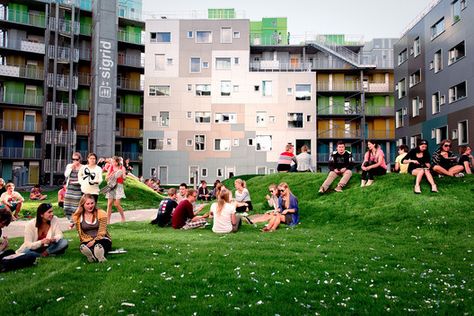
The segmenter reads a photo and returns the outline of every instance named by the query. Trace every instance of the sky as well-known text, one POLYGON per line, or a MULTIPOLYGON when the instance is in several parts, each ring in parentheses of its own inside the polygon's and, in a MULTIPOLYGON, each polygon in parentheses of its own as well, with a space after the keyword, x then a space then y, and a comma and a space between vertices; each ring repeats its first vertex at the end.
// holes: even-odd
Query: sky
POLYGON ((307 34, 339 34, 362 35, 365 40, 384 37, 400 38, 402 32, 433 0, 311 0, 289 1, 275 0, 271 1, 263 0, 178 0, 167 1, 143 0, 143 13, 145 19, 166 15, 170 18, 178 18, 195 11, 205 13, 208 8, 234 8, 241 16, 251 20, 259 20, 263 17, 288 17, 288 31, 294 36, 303 36, 307 34))

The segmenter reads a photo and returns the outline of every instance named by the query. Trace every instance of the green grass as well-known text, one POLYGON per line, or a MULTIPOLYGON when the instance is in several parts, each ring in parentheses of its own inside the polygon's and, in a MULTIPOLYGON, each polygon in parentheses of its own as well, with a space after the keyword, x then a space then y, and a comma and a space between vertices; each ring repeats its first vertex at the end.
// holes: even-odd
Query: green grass
MULTIPOLYGON (((238 233, 222 236, 213 234, 209 227, 192 231, 175 231, 169 228, 159 229, 144 223, 115 224, 110 228, 114 246, 128 249, 128 254, 111 255, 105 264, 88 264, 78 250, 78 240, 75 232, 67 232, 71 247, 64 256, 41 259, 37 267, 0 275, 0 300, 3 315, 29 314, 44 315, 99 315, 124 314, 229 315, 252 314, 271 315, 410 314, 430 314, 471 315, 474 311, 473 227, 474 177, 437 179, 440 194, 430 193, 427 185, 423 183, 421 196, 412 192, 413 177, 391 174, 377 179, 374 186, 362 189, 358 187, 359 176, 355 175, 343 193, 331 192, 322 196, 316 194, 325 174, 277 174, 251 178, 247 182, 256 210, 266 210, 264 196, 270 183, 287 182, 300 201, 301 224, 291 230, 284 227, 273 233, 262 233, 247 224, 238 233), (126 306, 121 303, 131 303, 136 306, 126 306)), ((14 239, 13 248, 20 245, 20 239, 14 239)))

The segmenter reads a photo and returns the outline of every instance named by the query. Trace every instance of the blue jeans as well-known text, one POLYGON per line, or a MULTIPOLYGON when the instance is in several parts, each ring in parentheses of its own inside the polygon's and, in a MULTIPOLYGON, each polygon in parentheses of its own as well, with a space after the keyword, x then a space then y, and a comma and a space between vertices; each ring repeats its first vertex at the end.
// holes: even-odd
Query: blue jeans
MULTIPOLYGON (((55 243, 51 244, 47 247, 45 251, 50 255, 55 254, 62 254, 68 247, 68 241, 65 239, 60 239, 55 243)), ((42 252, 37 251, 29 249, 27 249, 23 252, 29 255, 32 255, 36 257, 40 257, 42 253, 42 252)))

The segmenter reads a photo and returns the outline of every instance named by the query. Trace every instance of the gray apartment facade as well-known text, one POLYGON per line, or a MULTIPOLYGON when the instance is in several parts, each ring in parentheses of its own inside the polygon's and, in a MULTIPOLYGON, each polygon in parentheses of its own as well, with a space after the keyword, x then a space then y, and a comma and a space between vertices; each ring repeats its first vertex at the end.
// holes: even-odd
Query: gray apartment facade
POLYGON ((474 89, 474 56, 470 53, 474 51, 474 30, 472 22, 474 18, 474 6, 466 0, 441 0, 423 17, 412 27, 405 34, 394 46, 395 70, 394 68, 395 84, 396 137, 398 144, 406 144, 410 147, 416 146, 418 140, 422 138, 428 140, 431 151, 435 150, 440 142, 444 139, 452 139, 455 145, 468 145, 474 138, 474 129, 472 125, 474 121, 474 98, 471 93, 474 89))

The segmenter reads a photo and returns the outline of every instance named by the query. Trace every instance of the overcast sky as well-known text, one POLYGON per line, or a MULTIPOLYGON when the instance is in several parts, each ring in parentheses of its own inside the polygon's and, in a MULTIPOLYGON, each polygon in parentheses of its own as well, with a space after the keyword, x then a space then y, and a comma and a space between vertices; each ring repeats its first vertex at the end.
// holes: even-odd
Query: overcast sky
POLYGON ((400 37, 401 33, 411 21, 417 17, 433 0, 311 0, 289 1, 275 0, 271 1, 265 0, 176 0, 167 1, 142 0, 144 19, 150 18, 152 14, 158 18, 166 13, 169 18, 173 17, 168 13, 176 13, 180 16, 185 13, 189 13, 194 10, 205 12, 209 8, 235 8, 238 13, 245 14, 245 18, 252 20, 259 20, 263 17, 288 17, 288 31, 293 35, 302 35, 306 33, 329 34, 340 34, 363 35, 365 40, 382 37, 400 37))

